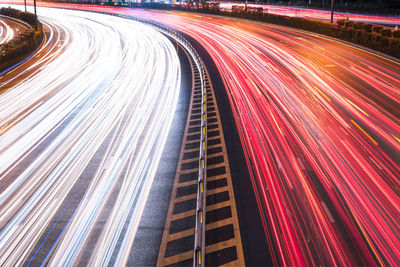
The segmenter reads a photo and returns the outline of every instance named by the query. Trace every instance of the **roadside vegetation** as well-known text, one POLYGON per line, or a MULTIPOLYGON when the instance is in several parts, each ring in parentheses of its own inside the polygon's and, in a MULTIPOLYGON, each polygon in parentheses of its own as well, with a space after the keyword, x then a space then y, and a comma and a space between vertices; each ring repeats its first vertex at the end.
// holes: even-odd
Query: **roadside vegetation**
POLYGON ((349 20, 339 20, 335 23, 324 22, 307 19, 299 17, 291 17, 267 13, 263 8, 255 8, 249 7, 246 12, 243 6, 232 6, 232 11, 221 10, 218 3, 212 4, 207 3, 200 7, 194 6, 169 5, 153 3, 145 3, 136 7, 159 9, 172 9, 228 16, 253 20, 274 24, 291 27, 308 31, 332 37, 360 45, 389 55, 395 57, 400 58, 400 30, 394 30, 380 26, 376 26, 369 23, 357 22, 349 20))
POLYGON ((37 20, 36 16, 28 12, 23 12, 19 10, 11 8, 0 8, 0 15, 8 16, 9 17, 26 22, 32 27, 27 30, 22 32, 11 40, 7 42, 0 45, 0 72, 6 69, 22 60, 28 56, 39 47, 43 39, 43 35, 42 24, 37 20))
MULTIPOLYGON (((400 16, 400 1, 396 0, 334 0, 335 11, 350 12, 363 13, 379 15, 389 15, 400 16)), ((329 10, 331 5, 331 0, 269 0, 263 1, 273 5, 292 6, 297 6, 312 8, 325 9, 329 10)))

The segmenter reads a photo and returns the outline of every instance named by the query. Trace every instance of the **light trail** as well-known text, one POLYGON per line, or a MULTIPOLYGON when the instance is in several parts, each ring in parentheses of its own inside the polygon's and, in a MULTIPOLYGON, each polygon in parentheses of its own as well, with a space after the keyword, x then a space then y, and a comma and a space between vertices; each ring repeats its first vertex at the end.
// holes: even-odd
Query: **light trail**
POLYGON ((400 166, 400 121, 400 66, 398 62, 332 39, 297 30, 238 19, 171 11, 151 11, 81 5, 64 5, 67 7, 126 14, 153 20, 175 28, 196 39, 208 52, 216 64, 224 82, 247 160, 270 248, 276 264, 309 266, 314 265, 400 265, 400 166))
MULTIPOLYGON (((294 17, 301 17, 313 20, 325 21, 330 22, 330 17, 331 15, 330 10, 324 10, 308 8, 283 6, 267 5, 249 3, 248 6, 257 8, 262 7, 265 13, 294 17)), ((391 26, 396 25, 400 26, 400 16, 381 16, 369 14, 359 14, 350 12, 348 13, 336 11, 334 13, 334 22, 338 19, 347 19, 347 15, 349 15, 349 19, 355 21, 360 21, 391 26)), ((240 6, 244 6, 244 3, 220 2, 220 6, 221 10, 228 11, 232 11, 232 5, 240 6)), ((85 9, 92 8, 104 10, 106 12, 112 7, 85 4, 85 9)), ((58 3, 45 2, 37 1, 38 5, 52 7, 59 5, 58 3)), ((0 0, 0 3, 7 3, 24 4, 23 0, 0 0)), ((74 7, 79 9, 79 5, 69 4, 68 7, 74 7)))
POLYGON ((314 265, 400 265, 400 259, 400 144, 399 140, 400 126, 400 63, 332 39, 292 29, 243 20, 204 15, 193 16, 189 13, 135 10, 114 8, 108 12, 123 13, 153 20, 175 28, 196 39, 208 52, 216 64, 225 84, 251 174, 264 224, 275 263, 279 265, 309 266, 314 265))
MULTIPOLYGON (((0 16, 0 44, 6 43, 7 42, 14 38, 18 33, 18 27, 20 27, 20 25, 11 20, 6 19, 0 16)), ((25 29, 25 27, 21 27, 24 29, 25 29)))
POLYGON ((7 21, 1 18, 0 19, 0 44, 4 43, 12 39, 14 35, 14 32, 7 22, 7 21))
POLYGON ((0 77, 0 200, 0 266, 13 266, 47 264, 57 266, 88 264, 93 265, 124 264, 127 259, 172 121, 180 89, 180 68, 178 56, 172 43, 156 30, 136 22, 115 17, 85 12, 40 8, 38 12, 46 30, 47 44, 36 56, 8 74, 0 77))
MULTIPOLYGON (((265 13, 266 12, 273 14, 294 17, 301 17, 316 20, 326 21, 330 21, 331 14, 330 10, 323 10, 307 8, 296 7, 280 6, 269 5, 253 4, 248 4, 248 8, 249 7, 263 8, 265 13)), ((368 22, 378 24, 396 25, 400 25, 400 16, 380 16, 374 15, 360 14, 349 12, 348 14, 350 20, 368 22)), ((230 11, 233 5, 240 6, 246 6, 242 3, 222 2, 220 4, 221 9, 224 9, 230 11)), ((334 11, 334 22, 338 19, 347 19, 347 12, 334 11)))

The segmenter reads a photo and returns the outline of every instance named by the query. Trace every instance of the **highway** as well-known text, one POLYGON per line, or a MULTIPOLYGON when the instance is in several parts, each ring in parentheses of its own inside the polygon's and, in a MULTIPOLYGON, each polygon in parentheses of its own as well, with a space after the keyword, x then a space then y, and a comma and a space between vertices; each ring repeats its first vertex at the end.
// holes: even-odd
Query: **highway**
POLYGON ((400 120, 400 63, 341 42, 297 30, 238 19, 173 12, 154 12, 124 9, 115 11, 150 19, 169 25, 196 39, 211 55, 223 79, 253 182, 274 262, 280 265, 394 265, 400 265, 400 120))
POLYGON ((169 25, 196 39, 211 55, 223 79, 245 152, 270 248, 276 264, 297 265, 400 265, 400 180, 400 115, 400 63, 341 42, 297 30, 236 19, 186 13, 147 11, 114 8, 112 11, 150 19, 169 25))
POLYGON ((320 265, 400 265, 400 71, 400 65, 398 61, 328 38, 298 30, 239 19, 172 11, 154 11, 81 5, 64 5, 70 8, 77 8, 124 14, 150 19, 171 26, 197 40, 208 52, 215 63, 224 83, 232 112, 244 151, 269 247, 275 264, 303 266, 320 265))
POLYGON ((84 12, 39 8, 40 19, 44 25, 46 35, 45 44, 37 54, 0 78, 0 266, 37 266, 43 264, 54 266, 124 264, 127 260, 141 216, 171 125, 178 99, 181 72, 178 56, 172 43, 160 33, 142 24, 116 17, 84 12))
POLYGON ((13 22, 11 21, 0 17, 0 44, 7 42, 12 39, 15 35, 15 32, 10 24, 13 22))
MULTIPOLYGON (((301 17, 316 20, 330 22, 330 18, 331 14, 330 10, 315 9, 302 7, 289 6, 264 5, 260 4, 249 3, 248 6, 257 8, 262 7, 265 13, 294 17, 301 17)), ((400 27, 400 16, 382 16, 371 14, 359 14, 351 12, 348 14, 350 20, 367 22, 377 24, 386 25, 393 28, 395 24, 400 27)), ((220 2, 220 6, 221 10, 228 11, 232 11, 232 5, 240 6, 244 6, 244 2, 220 2)), ((347 13, 341 12, 335 10, 333 18, 335 22, 338 19, 347 19, 347 13)), ((24 1, 20 0, 0 0, 0 3, 11 3, 24 5, 24 1)), ((40 6, 58 6, 61 4, 56 3, 37 1, 40 6)), ((106 7, 96 6, 95 9, 99 10, 99 8, 107 12, 111 7, 106 7)), ((90 4, 85 4, 83 8, 85 9, 90 8, 90 4)), ((70 3, 69 7, 73 7, 75 5, 70 3)), ((79 3, 74 7, 79 9, 79 3)), ((31 5, 29 1, 27 5, 31 5)), ((99 1, 104 3, 106 1, 99 1)))
MULTIPOLYGON (((266 13, 274 14, 293 17, 301 17, 316 20, 326 21, 330 21, 331 11, 329 10, 324 10, 301 7, 291 6, 280 6, 270 5, 252 4, 248 4, 248 8, 249 7, 263 8, 266 13)), ((400 16, 381 16, 369 14, 360 14, 349 12, 348 14, 350 20, 367 22, 376 24, 391 25, 400 25, 400 16)), ((232 10, 232 5, 245 6, 241 3, 225 2, 220 4, 221 9, 232 10)), ((347 13, 334 10, 334 22, 338 19, 347 19, 347 13)))
POLYGON ((26 29, 26 27, 12 20, 7 19, 1 16, 0 17, 0 44, 5 43, 9 41, 15 37, 18 33, 18 31, 22 31, 26 29))

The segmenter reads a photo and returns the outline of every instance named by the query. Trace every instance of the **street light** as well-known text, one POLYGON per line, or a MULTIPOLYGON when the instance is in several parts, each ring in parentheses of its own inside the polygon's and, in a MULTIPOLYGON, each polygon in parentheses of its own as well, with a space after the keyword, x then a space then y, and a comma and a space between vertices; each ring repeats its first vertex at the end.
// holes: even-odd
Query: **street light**
POLYGON ((333 23, 333 14, 334 10, 333 12, 334 4, 334 0, 331 0, 331 23, 333 23))
POLYGON ((35 29, 37 32, 37 19, 38 21, 37 17, 36 4, 36 0, 34 0, 34 12, 36 20, 35 21, 35 29))

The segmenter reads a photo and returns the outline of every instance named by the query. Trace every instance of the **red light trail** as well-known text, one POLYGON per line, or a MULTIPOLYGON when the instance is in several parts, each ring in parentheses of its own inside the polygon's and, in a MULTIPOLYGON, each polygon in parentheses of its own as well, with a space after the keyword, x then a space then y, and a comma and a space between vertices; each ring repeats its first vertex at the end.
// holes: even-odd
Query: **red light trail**
POLYGON ((400 63, 332 39, 292 29, 243 20, 180 12, 150 11, 82 5, 61 5, 65 7, 126 14, 149 19, 168 25, 196 39, 208 52, 216 64, 224 82, 240 135, 269 243, 276 264, 301 266, 318 265, 400 265, 400 63))
POLYGON ((400 168, 398 163, 400 147, 399 105, 400 64, 335 41, 294 30, 249 21, 183 13, 115 9, 114 11, 151 19, 166 24, 191 36, 201 43, 213 58, 224 81, 237 124, 258 199, 260 211, 263 215, 265 231, 269 234, 271 250, 276 252, 276 263, 286 265, 343 265, 400 264, 400 210, 399 187, 400 168))
MULTIPOLYGON (((330 10, 322 10, 305 8, 297 7, 277 6, 271 5, 249 4, 248 7, 261 7, 265 10, 263 11, 273 14, 288 16, 293 17, 301 17, 315 20, 330 21, 330 10)), ((374 15, 360 14, 348 13, 350 20, 358 21, 362 21, 379 24, 400 25, 400 17, 396 16, 378 16, 374 15)), ((244 4, 231 3, 227 2, 225 3, 220 3, 221 9, 230 10, 232 9, 232 5, 244 6, 244 4)), ((347 19, 347 13, 335 11, 334 14, 334 20, 339 19, 347 19)))

